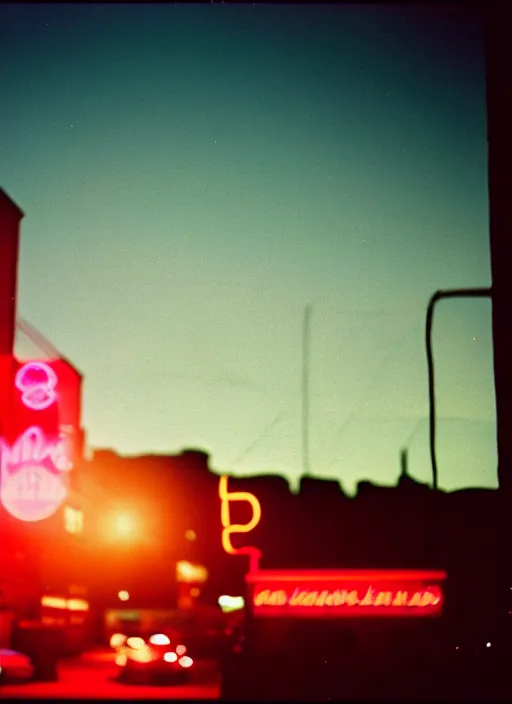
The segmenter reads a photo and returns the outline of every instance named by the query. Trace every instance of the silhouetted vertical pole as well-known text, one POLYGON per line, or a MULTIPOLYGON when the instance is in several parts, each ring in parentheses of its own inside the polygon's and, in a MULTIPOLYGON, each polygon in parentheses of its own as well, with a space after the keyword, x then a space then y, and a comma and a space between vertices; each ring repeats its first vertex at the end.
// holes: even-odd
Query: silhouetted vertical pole
POLYGON ((426 347, 427 359, 428 381, 429 405, 429 445, 432 473, 432 489, 437 492, 438 486, 438 473, 436 453, 435 449, 436 441, 436 415, 434 367, 432 345, 432 336, 433 318, 435 305, 439 299, 440 292, 436 292, 429 301, 426 320, 426 347))
POLYGON ((11 429, 12 419, 11 399, 12 392, 13 354, 14 350, 17 302, 18 258, 20 233, 20 224, 24 214, 2 189, 0 189, 0 435, 8 435, 11 429))
POLYGON ((440 300, 458 298, 492 298, 492 288, 469 288, 467 289, 456 289, 441 291, 437 291, 430 299, 427 310, 425 333, 425 337, 427 360, 428 384, 429 408, 429 442, 432 470, 432 487, 434 491, 438 491, 438 470, 436 454, 436 412, 435 381, 432 336, 434 313, 436 305, 440 300))
POLYGON ((302 382, 302 434, 303 466, 303 475, 308 476, 310 472, 309 461, 309 376, 310 336, 311 306, 307 304, 304 310, 303 325, 303 359, 302 382))
POLYGON ((400 457, 401 469, 401 477, 407 477, 408 475, 408 454, 407 449, 402 449, 400 457))
POLYGON ((489 216, 493 294, 492 318, 494 345, 494 367, 497 419, 498 474, 501 510, 497 534, 497 554, 502 556, 500 567, 500 577, 502 585, 501 598, 496 600, 501 611, 501 618, 509 618, 511 606, 512 562, 510 558, 510 548, 512 492, 512 370, 511 359, 512 345, 510 331, 512 244, 510 235, 512 227, 512 209, 510 179, 512 164, 512 106, 510 98, 510 89, 512 78, 512 6, 508 3, 492 2, 485 4, 486 36, 488 166, 489 200, 489 216))
POLYGON ((486 3, 487 121, 489 204, 489 215, 493 296, 493 306, 492 317, 494 341, 494 364, 497 416, 498 474, 500 490, 512 499, 512 405, 510 401, 512 392, 511 338, 510 331, 512 244, 510 235, 512 227, 512 210, 510 177, 512 165, 512 104, 510 98, 510 91, 512 83, 512 8, 509 3, 486 3))

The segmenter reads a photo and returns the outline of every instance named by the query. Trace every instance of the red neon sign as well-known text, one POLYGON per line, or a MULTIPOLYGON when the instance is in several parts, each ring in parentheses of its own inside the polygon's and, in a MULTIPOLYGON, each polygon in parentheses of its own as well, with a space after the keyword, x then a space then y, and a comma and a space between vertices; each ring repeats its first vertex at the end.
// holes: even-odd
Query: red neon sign
POLYGON ((6 510, 14 517, 32 523, 52 516, 67 496, 67 489, 61 472, 69 470, 70 466, 65 447, 65 441, 61 438, 54 442, 48 442, 40 428, 34 426, 27 429, 10 448, 5 442, 0 442, 0 499, 6 510))
POLYGON ((255 617, 305 617, 328 618, 362 616, 433 616, 441 614, 443 603, 442 582, 447 578, 444 572, 393 570, 352 571, 344 570, 335 572, 324 571, 280 572, 263 571, 246 576, 252 592, 251 601, 255 617))
POLYGON ((21 392, 23 404, 28 408, 35 411, 44 410, 50 407, 57 399, 56 387, 58 382, 58 378, 54 371, 48 364, 38 361, 34 361, 25 364, 18 371, 15 378, 15 386, 21 392))
POLYGON ((371 616, 435 616, 441 613, 444 600, 442 585, 447 575, 439 571, 403 570, 282 571, 266 571, 257 569, 261 552, 253 547, 235 548, 231 542, 231 534, 236 533, 247 533, 254 529, 261 519, 261 507, 257 498, 248 492, 228 492, 228 478, 224 476, 219 480, 219 496, 221 500, 222 542, 224 549, 230 554, 248 554, 251 560, 249 573, 245 576, 251 591, 250 602, 253 614, 257 617, 327 618, 371 616), (252 519, 246 524, 231 524, 229 501, 249 501, 253 510, 252 519))
POLYGON ((222 535, 222 544, 226 552, 230 554, 244 554, 249 556, 250 560, 250 572, 257 571, 261 553, 257 548, 249 546, 240 548, 236 548, 232 545, 231 536, 234 533, 247 533, 253 530, 257 526, 261 519, 261 506, 257 498, 252 494, 248 492, 228 492, 228 476, 221 476, 219 482, 219 496, 221 500, 221 520, 223 528, 222 535), (231 524, 229 501, 247 501, 251 505, 253 512, 252 519, 246 524, 231 524))
POLYGON ((61 477, 50 472, 41 466, 29 464, 19 468, 15 475, 2 479, 0 493, 2 502, 6 510, 14 517, 27 522, 35 522, 52 516, 68 494, 61 477))
MULTIPOLYGON (((43 427, 48 420, 43 412, 40 422, 25 429, 13 443, 11 437, 0 439, 0 500, 6 510, 14 517, 24 521, 33 522, 45 519, 54 514, 67 496, 67 486, 63 473, 72 469, 69 442, 64 435, 54 436, 51 422, 51 437, 47 437, 43 427)), ((57 402, 58 376, 49 364, 41 361, 32 361, 22 365, 14 377, 14 386, 21 394, 21 403, 31 412, 45 411, 57 402)))

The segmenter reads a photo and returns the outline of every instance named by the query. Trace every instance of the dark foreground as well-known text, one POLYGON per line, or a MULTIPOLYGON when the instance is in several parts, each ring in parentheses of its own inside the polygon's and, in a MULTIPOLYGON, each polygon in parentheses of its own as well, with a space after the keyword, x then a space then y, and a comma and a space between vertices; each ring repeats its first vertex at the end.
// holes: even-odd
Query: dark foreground
POLYGON ((116 670, 111 651, 98 651, 62 661, 59 667, 59 682, 33 682, 25 684, 0 686, 0 700, 11 698, 29 700, 34 698, 51 699, 67 698, 96 699, 162 699, 219 699, 219 690, 217 670, 213 662, 197 663, 197 667, 190 683, 186 685, 172 686, 124 685, 114 680, 116 670))

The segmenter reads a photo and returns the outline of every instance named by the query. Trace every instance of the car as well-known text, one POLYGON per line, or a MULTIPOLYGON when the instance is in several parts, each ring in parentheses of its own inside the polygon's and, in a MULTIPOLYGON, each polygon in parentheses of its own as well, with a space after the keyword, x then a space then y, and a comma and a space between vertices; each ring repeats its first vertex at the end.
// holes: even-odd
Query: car
POLYGON ((34 668, 29 657, 17 651, 9 649, 0 649, 0 684, 11 683, 20 683, 28 681, 32 679, 34 675, 34 668))
POLYGON ((188 654, 182 638, 174 631, 172 634, 155 633, 147 637, 135 636, 127 637, 121 634, 114 634, 109 642, 116 652, 116 664, 118 668, 118 679, 122 682, 130 684, 180 684, 188 681, 194 661, 188 654))

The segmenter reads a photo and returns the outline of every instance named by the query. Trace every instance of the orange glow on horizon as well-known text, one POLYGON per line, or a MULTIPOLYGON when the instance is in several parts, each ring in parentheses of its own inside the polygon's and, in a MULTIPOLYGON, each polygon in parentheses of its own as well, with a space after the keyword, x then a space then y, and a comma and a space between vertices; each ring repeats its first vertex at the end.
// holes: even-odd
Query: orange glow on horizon
POLYGON ((258 569, 258 563, 261 553, 257 548, 248 546, 240 548, 236 548, 232 545, 231 536, 234 533, 247 533, 253 530, 260 522, 262 513, 259 500, 252 494, 248 492, 228 492, 228 476, 222 476, 219 480, 219 496, 221 500, 221 520, 223 528, 222 535, 222 544, 224 549, 227 553, 232 555, 243 554, 249 555, 250 559, 250 571, 253 572, 258 569), (231 524, 229 501, 246 501, 250 504, 253 511, 253 515, 250 521, 245 524, 231 524))

